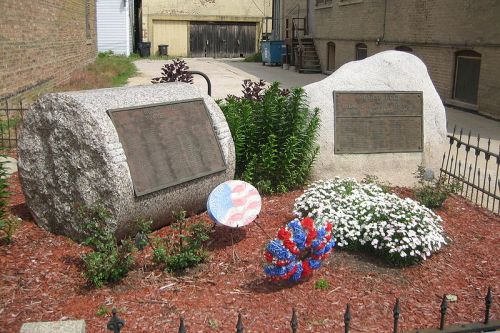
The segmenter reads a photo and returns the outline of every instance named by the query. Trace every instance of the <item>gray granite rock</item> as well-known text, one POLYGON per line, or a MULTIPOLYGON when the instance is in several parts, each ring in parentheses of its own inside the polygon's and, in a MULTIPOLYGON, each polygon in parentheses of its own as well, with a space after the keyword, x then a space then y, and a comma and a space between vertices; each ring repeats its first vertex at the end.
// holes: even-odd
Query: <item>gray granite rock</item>
POLYGON ((181 83, 165 84, 50 94, 46 95, 37 101, 25 115, 18 144, 18 164, 21 181, 27 204, 38 225, 52 232, 79 240, 83 237, 79 231, 81 222, 77 217, 77 205, 90 205, 100 200, 111 212, 113 217, 108 224, 118 237, 133 236, 136 231, 134 221, 141 217, 153 218, 155 228, 168 224, 173 210, 183 209, 189 212, 199 212, 206 209, 206 201, 210 191, 222 182, 233 178, 235 165, 234 144, 226 121, 220 109, 212 98, 192 85, 181 83), (139 197, 135 196, 127 160, 116 130, 106 110, 200 98, 204 99, 209 111, 216 135, 219 141, 227 167, 225 171, 191 181, 139 197))
POLYGON ((397 51, 385 51, 374 55, 363 60, 349 62, 338 69, 330 76, 318 82, 310 84, 304 87, 309 99, 309 106, 320 108, 321 125, 319 135, 320 152, 314 165, 312 175, 314 179, 328 179, 336 176, 362 178, 366 175, 374 175, 395 185, 412 185, 415 181, 413 174, 421 164, 437 173, 442 159, 442 155, 446 148, 446 123, 445 110, 440 98, 430 78, 425 65, 419 58, 409 53, 397 51), (335 114, 333 99, 333 91, 423 91, 423 127, 424 143, 423 152, 413 153, 342 154, 335 154, 334 149, 335 128, 334 124, 335 114))
POLYGON ((27 323, 23 324, 20 330, 20 333, 85 333, 86 329, 85 320, 69 320, 67 321, 45 322, 35 322, 27 323))

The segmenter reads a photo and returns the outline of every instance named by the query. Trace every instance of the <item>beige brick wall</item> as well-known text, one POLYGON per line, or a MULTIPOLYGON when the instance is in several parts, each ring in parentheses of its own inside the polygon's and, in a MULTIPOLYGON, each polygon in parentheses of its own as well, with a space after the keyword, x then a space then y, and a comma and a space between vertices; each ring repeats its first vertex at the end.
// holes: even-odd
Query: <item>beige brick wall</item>
MULTIPOLYGON (((368 47, 368 56, 384 50, 393 49, 399 45, 406 45, 412 48, 414 54, 423 60, 440 95, 443 100, 451 100, 453 93, 455 62, 455 52, 462 50, 473 50, 481 54, 481 67, 477 107, 479 113, 500 119, 500 1, 490 0, 409 0, 405 1, 373 0, 333 0, 330 7, 314 9, 314 19, 315 24, 314 39, 323 70, 327 67, 327 43, 331 41, 336 45, 335 67, 338 68, 344 64, 355 59, 355 43, 364 42, 368 47)), ((300 2, 303 7, 307 6, 306 0, 284 0, 283 11, 300 2)))
POLYGON ((83 67, 94 60, 97 54, 95 19, 95 0, 90 0, 90 39, 86 35, 86 0, 0 0, 0 100, 8 99, 11 103, 16 103, 20 98, 29 101, 36 99, 38 95, 67 80, 72 72, 83 67))

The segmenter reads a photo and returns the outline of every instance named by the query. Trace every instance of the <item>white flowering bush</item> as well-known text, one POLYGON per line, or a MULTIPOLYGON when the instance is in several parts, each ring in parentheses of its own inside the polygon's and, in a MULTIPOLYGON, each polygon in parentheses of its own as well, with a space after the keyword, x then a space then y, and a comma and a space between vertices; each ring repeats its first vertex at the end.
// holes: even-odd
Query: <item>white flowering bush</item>
POLYGON ((300 219, 307 216, 317 219, 327 219, 333 222, 333 234, 338 247, 349 249, 366 249, 380 254, 393 264, 399 266, 412 264, 428 257, 434 252, 440 249, 446 242, 441 224, 442 220, 432 211, 409 198, 403 199, 391 193, 385 193, 378 185, 370 183, 366 184, 359 183, 352 179, 343 179, 335 178, 334 180, 314 182, 295 202, 294 212, 300 219))

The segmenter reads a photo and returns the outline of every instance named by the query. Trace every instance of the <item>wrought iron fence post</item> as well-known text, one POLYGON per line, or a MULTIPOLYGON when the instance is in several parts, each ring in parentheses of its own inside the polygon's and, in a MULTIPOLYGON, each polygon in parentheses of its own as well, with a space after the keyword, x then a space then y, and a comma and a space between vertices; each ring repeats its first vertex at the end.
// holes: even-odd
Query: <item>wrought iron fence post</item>
POLYGON ((238 313, 238 319, 236 327, 236 333, 244 333, 244 326, 243 326, 241 313, 238 313))
POLYGON ((123 328, 125 324, 124 320, 123 320, 117 316, 117 312, 116 308, 113 308, 112 311, 112 317, 108 323, 107 325, 107 329, 114 332, 115 333, 120 333, 121 329, 123 328))
POLYGON ((440 309, 441 316, 440 320, 440 324, 439 329, 442 330, 444 329, 445 324, 445 320, 447 309, 447 303, 446 294, 443 295, 441 306, 440 309))
POLYGON ((348 303, 346 307, 346 310, 344 316, 344 322, 345 326, 344 333, 349 333, 350 327, 351 316, 350 311, 350 304, 348 303))
POLYGON ((184 319, 181 315, 180 320, 180 321, 178 333, 186 333, 186 331, 184 323, 184 319))
POLYGON ((488 291, 486 296, 485 299, 485 303, 486 307, 485 312, 485 318, 484 323, 485 325, 489 323, 490 311, 493 300, 493 298, 491 290, 491 287, 492 286, 488 287, 488 291))
POLYGON ((292 317, 290 322, 292 330, 292 333, 296 333, 298 328, 298 321, 295 308, 293 308, 292 311, 292 317))
POLYGON ((211 82, 209 78, 205 73, 198 71, 187 71, 187 73, 192 74, 196 74, 202 76, 206 80, 207 84, 208 95, 211 96, 211 82))
POLYGON ((396 302, 393 309, 393 314, 394 322, 393 333, 397 333, 398 331, 398 324, 400 312, 400 309, 399 298, 396 298, 396 302))

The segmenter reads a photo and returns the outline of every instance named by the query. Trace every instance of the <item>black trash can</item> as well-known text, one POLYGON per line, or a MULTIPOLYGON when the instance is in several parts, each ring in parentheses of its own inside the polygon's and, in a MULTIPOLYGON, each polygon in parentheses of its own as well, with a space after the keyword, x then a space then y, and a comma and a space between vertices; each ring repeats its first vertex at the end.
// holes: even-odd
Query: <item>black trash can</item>
POLYGON ((168 46, 170 45, 159 45, 158 47, 158 51, 160 56, 168 56, 168 46))
POLYGON ((139 53, 141 57, 149 57, 150 55, 151 42, 140 42, 138 43, 139 53))

